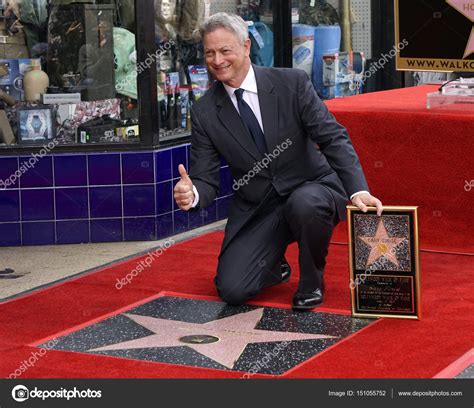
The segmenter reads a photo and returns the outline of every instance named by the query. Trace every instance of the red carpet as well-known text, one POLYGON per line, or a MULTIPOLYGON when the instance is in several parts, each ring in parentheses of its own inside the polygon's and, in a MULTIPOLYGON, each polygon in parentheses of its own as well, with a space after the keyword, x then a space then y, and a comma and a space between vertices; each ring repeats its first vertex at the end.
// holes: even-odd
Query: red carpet
MULTIPOLYGON (((381 198, 386 205, 418 205, 422 249, 463 253, 467 255, 425 252, 421 254, 422 321, 383 319, 286 374, 286 377, 347 378, 432 378, 473 348, 474 340, 474 285, 473 281, 474 263, 473 216, 471 212, 474 192, 465 190, 466 181, 474 180, 474 112, 458 112, 428 111, 424 108, 426 93, 434 91, 436 87, 422 87, 365 95, 332 101, 327 104, 340 122, 347 127, 364 167, 372 192, 381 198)), ((216 296, 213 282, 222 235, 219 231, 172 247, 156 262, 121 290, 115 289, 116 280, 122 278, 136 266, 137 260, 129 260, 97 272, 0 305, 0 376, 7 377, 37 350, 27 345, 165 291, 202 296, 216 296)), ((57 351, 49 351, 23 374, 22 378, 68 377, 72 378, 187 377, 213 378, 218 377, 241 377, 241 373, 57 351)), ((350 310, 347 245, 331 245, 326 274, 327 292, 324 307, 333 310, 350 310)), ((290 282, 267 290, 253 301, 258 304, 288 307, 296 288, 298 272, 296 246, 291 246, 286 254, 295 272, 290 282)), ((345 224, 338 227, 334 240, 347 242, 345 224)))
MULTIPOLYGON (((474 320, 472 268, 474 257, 424 253, 421 258, 422 266, 422 321, 387 319, 382 320, 286 374, 286 377, 354 378, 413 377, 425 378, 434 376, 473 347, 474 340, 472 332, 474 320)), ((216 295, 212 281, 215 271, 222 233, 216 232, 173 246, 148 269, 135 278, 132 283, 120 290, 115 289, 116 278, 121 278, 136 265, 138 259, 126 261, 100 271, 3 304, 0 308, 0 324, 2 328, 0 336, 0 377, 7 377, 37 350, 26 345, 89 321, 164 291, 210 296, 216 295)), ((55 351, 48 351, 45 356, 38 359, 20 378, 66 377, 71 378, 128 378, 159 377, 240 378, 242 373, 121 359, 101 356, 55 351)), ((335 310, 350 310, 346 246, 332 245, 328 261, 327 278, 327 293, 324 308, 335 310)), ((297 251, 294 245, 289 248, 287 255, 295 273, 290 282, 265 291, 252 303, 289 306, 297 283, 297 251)))
MULTIPOLYGON (((329 101, 327 105, 341 123, 347 128, 364 168, 372 193, 380 198, 385 205, 410 205, 419 206, 420 240, 422 248, 449 251, 474 253, 472 204, 474 200, 474 189, 465 191, 466 181, 474 180, 474 111, 426 110, 426 94, 438 88, 433 86, 424 86, 368 94, 329 101)), ((345 231, 341 230, 334 238, 339 241, 347 242, 345 231)))

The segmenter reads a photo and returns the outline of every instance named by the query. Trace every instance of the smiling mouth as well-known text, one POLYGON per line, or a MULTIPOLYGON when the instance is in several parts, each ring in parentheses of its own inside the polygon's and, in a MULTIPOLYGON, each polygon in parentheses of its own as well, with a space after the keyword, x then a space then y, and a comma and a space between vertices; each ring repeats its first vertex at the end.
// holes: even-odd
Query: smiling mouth
POLYGON ((225 70, 231 67, 229 66, 231 65, 223 67, 215 68, 214 68, 216 71, 220 71, 225 70))

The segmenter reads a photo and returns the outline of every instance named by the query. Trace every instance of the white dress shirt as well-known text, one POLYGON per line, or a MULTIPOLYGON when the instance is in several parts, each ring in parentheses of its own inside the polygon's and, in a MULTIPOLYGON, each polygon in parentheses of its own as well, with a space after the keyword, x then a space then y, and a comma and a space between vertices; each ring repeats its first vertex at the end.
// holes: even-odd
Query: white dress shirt
MULTIPOLYGON (((243 99, 251 108, 263 132, 264 132, 258 96, 257 84, 253 67, 250 64, 250 68, 244 80, 239 88, 234 88, 223 83, 223 85, 238 113, 239 112, 237 99, 234 92, 238 89, 243 89, 243 99)), ((199 202, 199 193, 193 184, 193 190, 195 198, 192 204, 192 208, 196 207, 199 202)), ((355 195, 363 193, 369 193, 366 191, 359 191, 350 196, 351 201, 355 195)))

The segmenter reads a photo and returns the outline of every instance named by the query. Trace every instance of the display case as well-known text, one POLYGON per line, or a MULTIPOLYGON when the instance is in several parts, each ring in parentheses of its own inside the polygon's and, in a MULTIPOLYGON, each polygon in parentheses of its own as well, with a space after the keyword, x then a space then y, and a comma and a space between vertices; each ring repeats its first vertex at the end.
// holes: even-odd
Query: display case
POLYGON ((24 119, 26 111, 49 112, 50 128, 58 148, 94 148, 102 149, 108 145, 124 146, 143 145, 140 132, 139 103, 136 71, 135 4, 133 0, 120 1, 24 0, 6 0, 0 8, 0 28, 6 47, 0 50, 0 110, 7 121, 2 121, 2 132, 14 135, 0 141, 0 150, 6 151, 30 148, 42 139, 27 137, 24 119), (91 126, 100 118, 103 132, 95 137, 82 137, 78 128, 91 126))
POLYGON ((208 75, 199 32, 199 27, 206 18, 217 12, 225 12, 238 14, 247 22, 251 44, 250 58, 254 64, 266 66, 274 66, 275 45, 273 30, 273 14, 272 1, 234 1, 189 0, 185 1, 173 0, 155 0, 155 54, 157 58, 158 96, 158 114, 160 126, 160 141, 166 141, 185 136, 190 134, 190 111, 193 103, 199 99, 211 85, 212 78, 208 75))

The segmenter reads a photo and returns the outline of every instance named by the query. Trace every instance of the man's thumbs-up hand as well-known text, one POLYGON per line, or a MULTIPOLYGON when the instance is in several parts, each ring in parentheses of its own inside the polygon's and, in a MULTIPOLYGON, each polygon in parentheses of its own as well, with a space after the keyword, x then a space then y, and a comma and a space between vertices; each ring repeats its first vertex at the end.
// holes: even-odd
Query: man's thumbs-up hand
POLYGON ((193 190, 193 184, 184 166, 181 163, 178 168, 181 178, 179 182, 175 185, 174 190, 174 198, 179 208, 187 212, 192 206, 195 196, 193 190))

